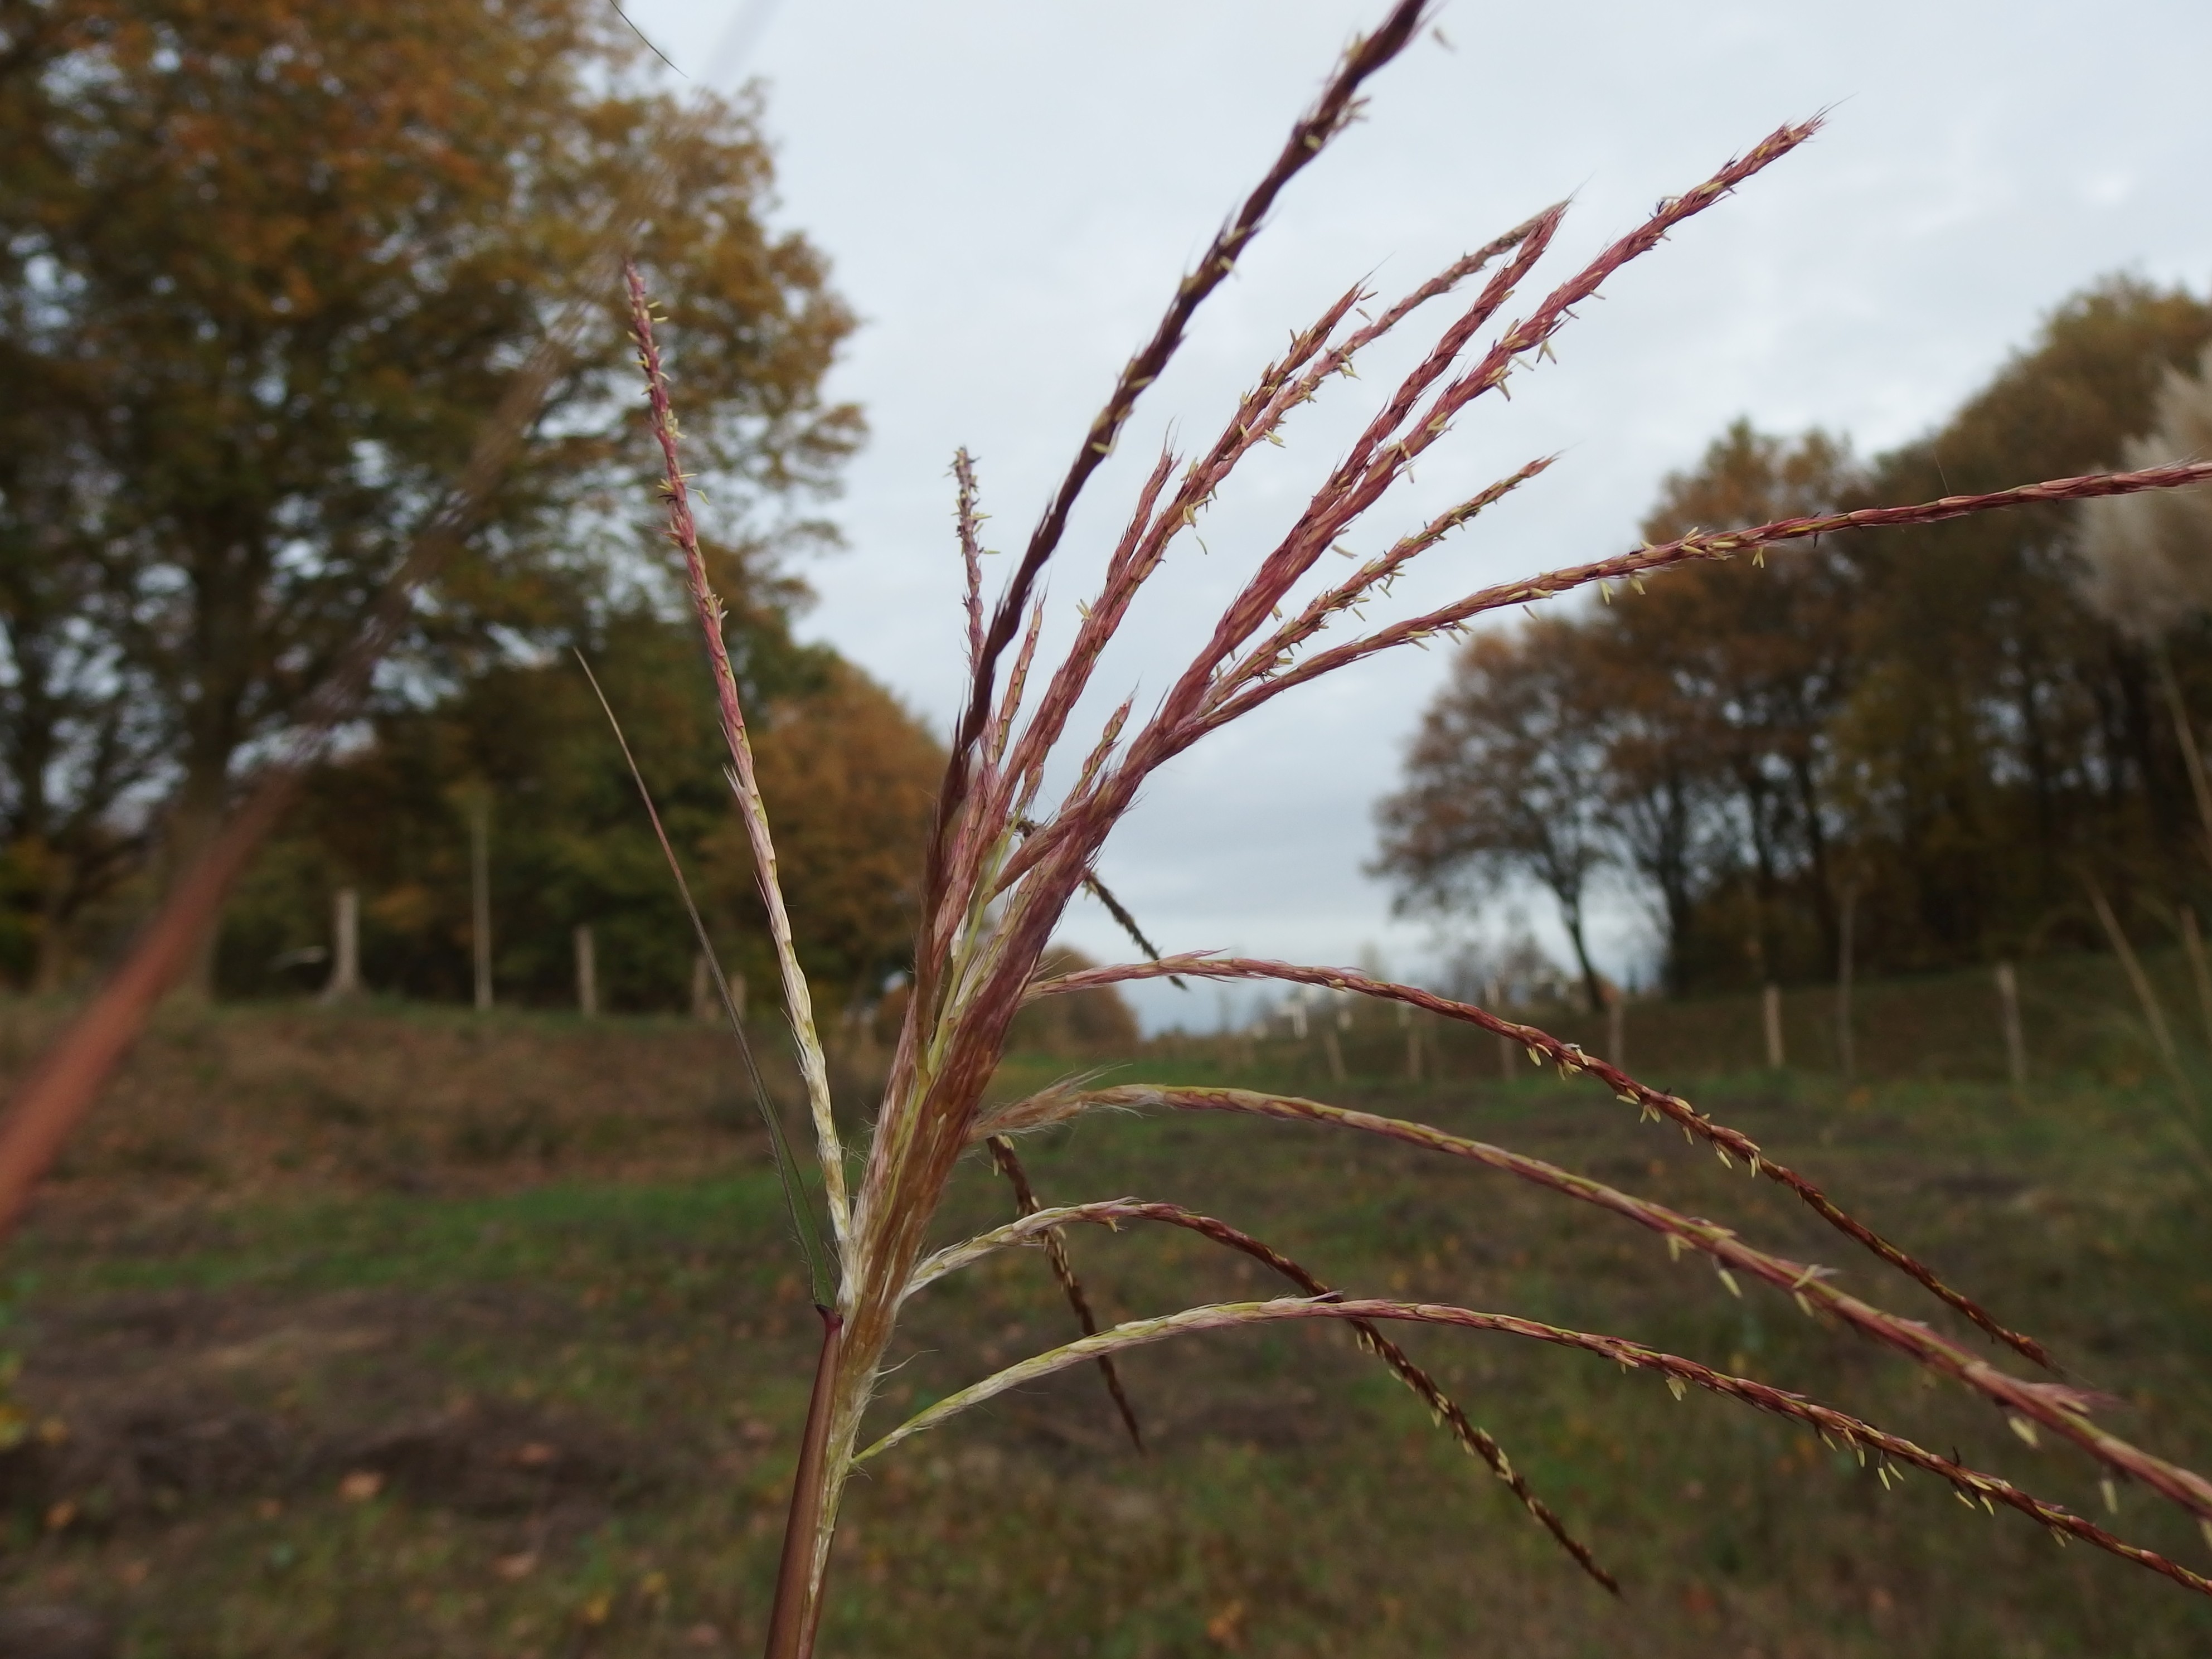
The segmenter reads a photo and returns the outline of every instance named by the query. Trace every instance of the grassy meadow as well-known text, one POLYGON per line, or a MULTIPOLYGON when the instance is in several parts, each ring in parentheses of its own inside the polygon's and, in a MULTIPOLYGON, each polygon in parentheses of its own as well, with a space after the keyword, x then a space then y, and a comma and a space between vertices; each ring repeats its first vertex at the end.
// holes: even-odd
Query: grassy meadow
MULTIPOLYGON (((0 1460, 0 1604, 81 1607, 106 1620, 131 1656, 706 1656, 758 1648, 816 1327, 726 1039, 683 1022, 290 1006, 170 1015, 69 1156, 0 1279, 25 1440, 0 1460)), ((1894 1653, 2018 1659, 2212 1651, 2212 1604, 2007 1513, 1988 1518, 1918 1475, 1895 1488, 1801 1431, 1586 1358, 1458 1332, 1396 1330, 1626 1584, 1619 1602, 1595 1587, 1342 1329, 1274 1328, 1139 1351, 1124 1366, 1150 1449, 1122 1439, 1095 1371, 1071 1372, 898 1449, 863 1476, 842 1534, 822 1650, 829 1656, 1663 1656, 1820 1659, 1894 1653)), ((2200 1468, 2212 1464, 2212 1213, 2160 1080, 2124 1057, 2038 1076, 2024 1097, 1972 1076, 1839 1081, 1746 1069, 1666 1079, 1807 1172, 2111 1395, 2116 1428, 2200 1468)), ((2085 1459, 2018 1442, 1991 1411, 1748 1286, 1742 1298, 1626 1224, 1458 1163, 1291 1125, 1121 1116, 1033 1138, 1024 1155, 1047 1201, 1129 1194, 1184 1203, 1251 1231, 1346 1290, 1418 1296, 1620 1333, 1802 1389, 2094 1514, 2106 1505, 2085 1459)), ((1412 1081, 1395 1030, 1379 1027, 1330 1084, 1310 1043, 1156 1044, 1112 1073, 1279 1085, 1504 1141, 1842 1267, 1852 1288, 1942 1325, 1948 1316, 1795 1207, 1607 1097, 1435 1045, 1412 1081)), ((883 1422, 1073 1330, 1040 1252, 1012 1251, 917 1297, 883 1422)), ((1070 1238, 1103 1319, 1273 1292, 1255 1267, 1183 1233, 1130 1230, 1070 1238)), ((2115 1529, 2202 1567, 2207 1544, 2160 1504, 2124 1490, 2115 1529)), ((1005 1188, 979 1164, 951 1207, 963 1227, 1010 1214, 1005 1188)), ((20 1066, 56 1011, 17 1004, 0 1023, 0 1063, 20 1066)), ((1008 1062, 1006 1091, 1109 1061, 1027 1054, 1008 1062)), ((865 1056, 841 1080, 856 1109, 867 1085, 865 1056)))

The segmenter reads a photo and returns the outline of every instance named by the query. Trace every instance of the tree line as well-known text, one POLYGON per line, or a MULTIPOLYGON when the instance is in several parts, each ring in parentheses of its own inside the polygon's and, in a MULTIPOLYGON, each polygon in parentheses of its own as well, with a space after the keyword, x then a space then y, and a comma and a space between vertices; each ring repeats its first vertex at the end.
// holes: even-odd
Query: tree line
MULTIPOLYGON (((2198 492, 2146 515, 2027 506, 1923 528, 1832 536, 1753 560, 1682 568, 1466 644, 1409 749, 1403 787, 1380 805, 1381 858, 1405 905, 1479 905, 1510 884, 1532 882, 1556 901, 1592 1004, 1601 999, 1584 918, 1608 881, 1633 890, 1653 919, 1664 986, 1675 993, 1831 976, 1848 950, 1863 971, 1902 973, 2106 942, 2087 894, 2093 882, 2140 926, 2179 925, 2180 907, 2212 897, 2207 830, 2191 780, 2203 710, 2212 707, 2212 629, 2195 593, 2212 592, 2212 508, 2198 492), (2153 627, 2139 618, 2145 590, 2163 595, 2153 627)), ((1741 420, 1711 442, 1697 466, 1667 479, 1641 532, 1647 541, 1875 503, 2000 489, 2025 481, 2185 458, 2212 437, 2212 301, 2123 276, 2078 293, 1937 431, 1864 461, 1836 434, 1764 434, 1741 420)))
MULTIPOLYGON (((17 987, 61 988, 92 972, 220 822, 252 767, 290 728, 465 462, 474 437, 573 290, 587 249, 644 167, 666 166, 672 205, 646 227, 636 255, 663 304, 689 447, 725 538, 708 550, 732 609, 731 642, 765 720, 761 756, 809 966, 834 988, 879 977, 908 933, 904 884, 939 757, 929 734, 848 663, 793 639, 798 553, 833 538, 811 512, 863 433, 859 411, 829 397, 823 380, 854 323, 817 248, 772 222, 774 173, 757 96, 673 98, 654 88, 618 12, 596 0, 407 0, 372 7, 303 0, 0 0, 0 970, 17 987)), ((467 811, 489 801, 498 980, 520 997, 565 995, 572 927, 595 925, 614 1002, 647 1007, 683 1000, 692 946, 631 784, 574 653, 598 665, 711 915, 743 966, 754 901, 732 836, 698 665, 657 539, 625 318, 606 294, 478 529, 421 598, 363 716, 239 896, 201 979, 236 993, 299 988, 299 962, 326 939, 331 889, 360 889, 370 985, 423 995, 453 995, 468 980, 467 811)))

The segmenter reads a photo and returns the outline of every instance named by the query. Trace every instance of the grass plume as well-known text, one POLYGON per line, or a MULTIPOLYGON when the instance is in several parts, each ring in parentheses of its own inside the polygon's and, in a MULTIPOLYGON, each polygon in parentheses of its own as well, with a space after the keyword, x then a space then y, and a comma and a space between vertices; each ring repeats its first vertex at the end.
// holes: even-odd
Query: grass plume
MULTIPOLYGON (((1929 523, 2027 502, 2122 496, 2212 479, 2212 462, 2030 483, 2010 490, 1716 531, 1484 588, 1424 613, 1337 637, 1412 562, 1550 466, 1534 460, 1392 542, 1387 552, 1301 603, 1297 594, 1321 558, 1392 494, 1462 417, 1550 358, 1552 343, 1613 276, 1814 136, 1818 120, 1784 125, 1654 211, 1503 327, 1516 294, 1548 254, 1565 209, 1551 206, 1452 264, 1369 319, 1364 284, 1349 289, 1262 372, 1210 445, 1189 459, 1164 449, 1147 472, 1066 652, 1040 664, 1043 574, 1066 538, 1073 508, 1189 329, 1291 181, 1354 117, 1365 83, 1420 35, 1425 0, 1398 0, 1372 33, 1355 42, 1265 175, 1176 289, 1156 331, 1119 376, 994 604, 982 602, 976 477, 964 452, 954 462, 970 672, 921 876, 914 979, 883 1095, 850 1188, 803 977, 793 957, 718 603, 706 584, 649 305, 633 272, 631 308, 665 470, 668 533, 683 552, 712 665, 739 810, 754 848, 810 1097, 839 1273, 799 1467, 769 1656, 793 1659, 811 1650, 842 1495, 854 1465, 1024 1382, 1174 1336, 1313 1319, 1349 1322, 1468 1446, 1502 1474, 1504 1456, 1376 1327, 1391 1320, 1501 1332, 1581 1349, 1810 1426, 1894 1465, 1934 1474, 1972 1503, 2006 1505, 2207 1593, 2207 1580, 1996 1480, 1826 1406, 1617 1337, 1447 1305, 1344 1297, 1234 1226, 1136 1197, 1036 1212, 967 1244, 930 1252, 939 1207, 963 1157, 1008 1134, 1104 1106, 1237 1113, 1394 1139, 1475 1163, 1616 1214, 1707 1259, 1731 1292, 1744 1278, 1995 1404, 2025 1436, 2044 1428, 2203 1519, 2212 1521, 2212 1483, 2094 1425, 2095 1398, 2063 1381, 2017 1377, 1952 1338, 1836 1287, 1829 1269, 1760 1250, 1731 1231, 1530 1158, 1421 1125, 1282 1097, 1231 1090, 1063 1086, 995 1113, 984 1102, 1016 1013, 1033 997, 1153 976, 1252 977, 1312 984, 1423 1007, 1505 1036, 1568 1074, 1589 1073, 1639 1110, 1793 1192, 1839 1231, 2024 1358, 2047 1364, 2045 1352, 1735 1131, 1547 1034, 1420 991, 1340 969, 1184 953, 1041 981, 1042 957, 1074 896, 1094 889, 1102 848, 1153 773, 1210 734, 1281 694, 1377 654, 1461 630, 1486 613, 1617 580, 1633 586, 1669 568, 1867 527, 1929 523), (1186 1225, 1272 1266, 1309 1293, 1299 1298, 1194 1308, 1121 1324, 1000 1370, 865 1442, 863 1432, 903 1304, 918 1286, 1010 1242, 1052 1240, 1064 1224, 1127 1217, 1186 1225), (1198 650, 1147 715, 1124 701, 1088 736, 1070 728, 1132 604, 1248 455, 1302 405, 1354 374, 1357 356, 1486 273, 1249 572, 1198 650), (1045 781, 1059 760, 1073 781, 1051 798, 1045 781)), ((1546 1523, 1587 1569, 1595 1564, 1554 1517, 1546 1523)))

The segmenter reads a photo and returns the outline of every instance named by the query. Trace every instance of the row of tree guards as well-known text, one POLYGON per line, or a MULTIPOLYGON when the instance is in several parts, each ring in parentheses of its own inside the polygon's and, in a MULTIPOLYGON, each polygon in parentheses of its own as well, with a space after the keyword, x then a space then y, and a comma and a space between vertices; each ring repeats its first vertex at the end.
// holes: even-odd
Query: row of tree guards
MULTIPOLYGON (((2187 1096, 2192 1094, 2172 1034, 2141 960, 2100 897, 2118 959, 2160 1060, 2187 1096)), ((366 993, 360 965, 360 900, 358 890, 348 887, 335 893, 332 909, 331 969, 319 1000, 337 1005, 366 993)), ((474 965, 474 1006, 480 1012, 495 1007, 492 921, 481 839, 472 836, 471 954, 474 965)), ((1999 961, 1992 969, 1996 1014, 2008 1078, 2016 1090, 2027 1082, 2028 1063, 2016 969, 2011 961, 1999 961)), ((1322 1057, 1333 1080, 1346 1081, 1349 1074, 1339 1033, 1350 1010, 1313 1019, 1306 1000, 1294 995, 1285 1011, 1293 1039, 1304 1042, 1317 1026, 1322 1057)), ((588 923, 573 928, 575 1008, 585 1018, 603 1012, 595 932, 588 923)), ((1834 988, 1833 1029, 1837 1067, 1847 1080, 1856 1073, 1853 979, 1847 955, 1834 988)), ((1781 987, 1770 981, 1761 988, 1759 1018, 1766 1066, 1779 1072, 1789 1066, 1781 987)), ((1437 1066, 1425 1038, 1426 1022, 1415 1020, 1410 1007, 1396 1006, 1396 1022, 1403 1035, 1403 1074, 1416 1082, 1436 1073, 1437 1066)), ((2212 1037, 2212 973, 2193 915, 2184 909, 2179 929, 2210 1041, 2212 1037)), ((1631 1000, 1610 987, 1604 1010, 1606 1059, 1626 1070, 1629 1066, 1631 1000)), ((709 1022, 719 1016, 707 958, 696 955, 689 998, 694 1017, 709 1022)), ((1498 1073, 1507 1082, 1522 1075, 1526 1056, 1510 1038, 1498 1039, 1498 1073)), ((1486 1006, 1503 1009, 1506 988, 1495 980, 1483 988, 1486 1006)), ((742 1017, 746 992, 742 975, 730 975, 731 991, 742 1017)))
MULTIPOLYGON (((331 968, 319 1000, 327 1005, 360 998, 367 989, 360 969, 360 903, 358 889, 339 889, 333 898, 331 968)), ((480 1012, 495 1006, 491 918, 483 843, 472 821, 471 955, 474 967, 473 1006, 480 1012)), ((579 1014, 593 1018, 602 1012, 595 933, 590 924, 579 924, 573 929, 575 1005, 579 1014)), ((709 1022, 720 1017, 706 956, 694 956, 690 988, 690 1008, 694 1018, 709 1022)), ((742 974, 728 974, 730 994, 741 1019, 745 1012, 745 982, 742 974)))
MULTIPOLYGON (((2008 1073, 2014 1088, 2026 1085, 2027 1066, 2015 969, 2008 960, 1996 963, 1994 976, 2008 1073)), ((1761 987, 1761 1024, 1766 1066, 1779 1072, 1788 1066, 1780 986, 1770 981, 1761 987)), ((1841 1074, 1848 1080, 1856 1073, 1851 977, 1847 968, 1837 982, 1834 1011, 1836 1048, 1841 1074)), ((1627 1070, 1627 999, 1615 989, 1607 1001, 1607 1060, 1616 1067, 1627 1070)), ((1509 1038, 1498 1038, 1500 1076, 1508 1081, 1519 1075, 1520 1048, 1509 1038)), ((1487 988, 1492 1007, 1498 1006, 1500 988, 1494 984, 1487 988)), ((1409 1075, 1419 1077, 1418 1059, 1409 1062, 1409 1075)), ((2155 1010, 2154 999, 2146 1004, 2155 1010)), ((2148 999, 2147 981, 2142 994, 2148 999)), ((2172 1045, 2161 1042, 2162 1052, 2172 1045)))
MULTIPOLYGON (((2192 1091, 2169 1025, 2140 959, 2100 893, 2093 895, 2159 1059, 2187 1095, 2192 1091)), ((484 817, 472 811, 471 933, 474 1006, 482 1012, 495 1006, 493 935, 484 817)), ((331 1005, 358 998, 367 992, 360 965, 360 896, 349 886, 333 895, 331 968, 319 1000, 331 1005)), ((2017 973, 2011 961, 1999 961, 1993 971, 1997 1019, 2008 1076, 2015 1090, 2027 1082, 2028 1066, 2017 973)), ((1852 966, 1848 946, 1850 906, 1844 908, 1846 944, 1833 993, 1834 1054, 1839 1073, 1848 1079, 1856 1073, 1852 966)), ((1333 1080, 1345 1081, 1349 1074, 1339 1033, 1350 1010, 1314 1019, 1305 999, 1294 994, 1285 1010, 1293 1038, 1304 1042, 1317 1026, 1322 1057, 1333 1080)), ((596 1018, 602 1011, 599 969, 593 927, 580 923, 573 929, 575 1008, 581 1016, 596 1018)), ((1761 988, 1759 1020, 1766 1066, 1779 1072, 1789 1066, 1781 987, 1770 981, 1761 988)), ((2212 972, 2193 914, 2183 908, 2179 930, 2212 1042, 2212 972)), ((1403 1074, 1417 1082, 1437 1071, 1420 1022, 1405 1005, 1396 1006, 1397 1024, 1403 1035, 1403 1074)), ((1625 1070, 1629 1065, 1631 1000, 1609 986, 1605 1003, 1605 1058, 1625 1070)), ((693 1017, 711 1021, 719 1015, 707 958, 697 954, 693 960, 690 999, 693 1017)), ((1518 1044, 1504 1037, 1498 1040, 1498 1075, 1508 1081, 1521 1075, 1526 1059, 1518 1044)), ((1483 988, 1486 1006, 1503 1009, 1507 988, 1494 980, 1483 988)), ((729 983, 742 1017, 746 995, 743 975, 732 974, 729 983)))
MULTIPOLYGON (((1317 1010, 1295 992, 1280 1011, 1291 1040, 1303 1043, 1317 1036, 1321 1057, 1333 1081, 1346 1081, 1349 1075, 1341 1032, 1352 1029, 1352 1009, 1317 1010)), ((1995 1016, 2008 1078, 2015 1090, 2025 1086, 2029 1072, 2018 975, 2014 963, 2003 960, 1994 965, 1995 1016)), ((1410 1006, 1395 1006, 1395 1024, 1402 1036, 1402 1075, 1410 1081, 1441 1077, 1434 1022, 1416 1018, 1410 1006)), ((2121 963, 2138 998, 2154 1046, 2179 1079, 2182 1075, 2178 1053, 2148 978, 2130 948, 2122 954, 2121 963)), ((1779 1072, 1790 1065, 1782 988, 1769 981, 1760 990, 1758 1023, 1766 1067, 1779 1072)), ((1856 1073, 1853 979, 1845 972, 1834 986, 1832 1015, 1837 1068, 1847 1080, 1856 1073)), ((1629 1068, 1631 999, 1608 986, 1604 1013, 1604 1058, 1622 1069, 1629 1068)), ((1510 1038, 1499 1037, 1496 1048, 1498 1077, 1508 1083, 1524 1074, 1528 1063, 1524 1048, 1510 1038)), ((2208 1041, 2212 1041, 2212 975, 2205 975, 2201 949, 2191 953, 2206 1010, 2208 1041)), ((1506 1011, 1510 994, 1504 983, 1494 980, 1482 988, 1484 1006, 1506 1011)), ((1684 1005, 1660 1003, 1679 1018, 1684 1005)))

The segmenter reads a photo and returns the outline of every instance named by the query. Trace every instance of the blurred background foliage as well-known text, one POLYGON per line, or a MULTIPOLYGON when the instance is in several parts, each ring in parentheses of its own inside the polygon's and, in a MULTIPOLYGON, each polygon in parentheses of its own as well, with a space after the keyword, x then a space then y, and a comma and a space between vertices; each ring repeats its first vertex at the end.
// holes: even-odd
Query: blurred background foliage
MULTIPOLYGON (((1762 571, 1709 563, 1678 568, 1595 605, 1470 641, 1411 750, 1405 787, 1382 805, 1382 860, 1407 902, 1478 904, 1516 878, 1549 891, 1579 947, 1583 910, 1607 882, 1632 890, 1654 918, 1665 988, 1676 993, 1833 976, 1849 926, 1858 971, 1892 975, 2105 943, 2084 894, 2087 874, 2164 927, 2212 894, 2181 731, 2158 684, 2162 655, 2194 732, 2212 700, 2212 632, 2201 612, 2179 617, 2156 643, 2133 637, 2090 603, 2078 515, 2062 507, 2026 507, 1923 528, 1837 536, 1774 551, 1762 571)), ((2160 391, 2200 399, 2199 356, 2212 337, 2212 305, 2188 292, 2114 276, 2061 304, 2036 338, 1935 433, 1894 453, 1861 461, 1837 434, 1767 434, 1741 421, 1711 443, 1696 468, 1668 478, 1641 531, 1647 540, 1863 506, 1984 491, 2119 465, 2184 459, 2149 434, 2160 391)))
MULTIPOLYGON (((678 206, 647 229, 641 264, 671 312, 670 360, 720 542, 711 550, 752 705, 803 957, 823 1000, 859 1018, 904 965, 913 870, 939 753, 930 734, 853 665, 793 637, 801 556, 835 540, 816 514, 864 428, 823 386, 854 319, 805 236, 775 225, 774 169, 752 94, 680 102, 651 88, 639 40, 598 0, 349 7, 322 0, 0 0, 0 976, 24 988, 66 989, 96 973, 297 712, 460 468, 471 440, 562 304, 594 234, 651 157, 672 167, 678 206)), ((1473 642, 1416 739, 1402 791, 1383 804, 1382 862, 1406 902, 1442 911, 1548 889, 1577 947, 1586 1003, 1602 996, 1582 919, 1628 893, 1655 918, 1660 977, 1676 994, 1833 976, 1849 937, 1863 974, 1911 973, 2101 945, 2081 881, 2094 875, 2138 927, 2212 900, 2172 693, 2191 711, 2212 700, 2212 635, 2195 611, 2130 633, 2094 604, 2075 514, 2030 507, 1917 531, 1832 537, 1747 568, 1699 566, 1473 642)), ((227 995, 298 995, 321 984, 337 889, 361 892, 365 981, 376 992, 452 1000, 470 991, 469 802, 489 800, 495 981, 504 1000, 573 1000, 574 929, 592 927, 608 1007, 682 1008, 693 995, 693 946, 575 652, 600 671, 694 877, 719 948, 757 986, 768 963, 696 668, 651 512, 622 317, 600 310, 469 549, 426 592, 364 718, 238 896, 202 984, 227 995)), ((1730 428, 1660 492, 1644 535, 1987 489, 2159 457, 2158 412, 2212 341, 2212 305, 2188 291, 2114 276, 2075 296, 1938 431, 1891 454, 1859 458, 1843 434, 1730 428)))
MULTIPOLYGON (((572 657, 491 667, 431 706, 393 709, 354 758, 325 771, 233 902, 224 934, 219 984, 239 994, 270 994, 319 985, 322 963, 283 965, 326 933, 331 892, 349 885, 362 893, 362 972, 378 992, 461 1001, 471 995, 469 793, 489 791, 495 979, 502 1000, 565 1005, 575 1000, 573 928, 592 927, 603 1006, 629 1011, 684 1007, 692 995, 694 938, 611 728, 572 657)), ((885 691, 827 650, 795 645, 773 615, 748 629, 745 659, 760 773, 779 836, 781 875, 805 967, 833 1006, 873 997, 910 948, 912 854, 926 829, 942 754, 934 739, 885 691)), ((775 977, 750 857, 732 812, 703 659, 690 624, 632 611, 599 628, 586 651, 629 739, 726 967, 765 988, 775 977)))
MULTIPOLYGON (((937 750, 889 696, 829 651, 793 642, 797 555, 835 539, 811 512, 863 433, 859 413, 822 389, 852 319, 806 239, 774 225, 774 170, 751 94, 678 101, 647 86, 638 40, 600 0, 356 7, 317 0, 0 0, 0 973, 26 988, 63 989, 94 971, 219 819, 254 760, 285 732, 465 462, 475 435, 562 305, 598 231, 651 160, 672 168, 673 207, 646 228, 639 263, 665 306, 689 449, 726 540, 712 550, 752 699, 807 964, 838 1000, 888 974, 909 930, 905 883, 937 750)), ((202 986, 252 995, 318 983, 336 886, 361 890, 368 983, 410 996, 455 996, 469 983, 466 799, 489 792, 497 984, 523 1000, 573 995, 572 929, 593 927, 612 1006, 679 1006, 690 994, 692 948, 615 746, 571 654, 599 666, 734 963, 758 967, 755 901, 732 839, 711 726, 652 510, 623 318, 608 294, 466 551, 424 593, 366 717, 238 898, 202 986)))

